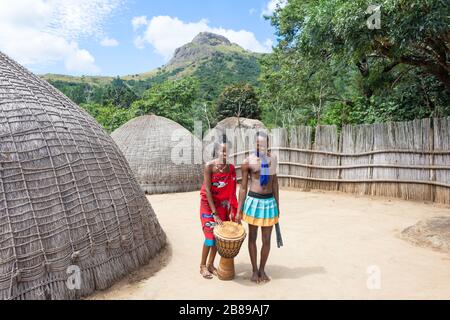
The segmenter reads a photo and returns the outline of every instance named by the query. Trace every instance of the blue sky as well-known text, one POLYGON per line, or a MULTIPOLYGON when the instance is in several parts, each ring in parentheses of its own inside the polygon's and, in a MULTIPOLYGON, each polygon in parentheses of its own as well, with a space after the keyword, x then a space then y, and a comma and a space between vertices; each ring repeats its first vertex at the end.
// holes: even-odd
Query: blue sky
POLYGON ((162 65, 170 58, 174 49, 191 40, 198 32, 207 31, 219 33, 249 50, 259 52, 271 52, 271 46, 275 40, 273 27, 261 15, 272 13, 277 3, 283 5, 286 0, 197 0, 193 1, 177 0, 1 0, 0 13, 0 50, 38 74, 51 73, 78 75, 86 74, 123 75, 145 72, 162 65))

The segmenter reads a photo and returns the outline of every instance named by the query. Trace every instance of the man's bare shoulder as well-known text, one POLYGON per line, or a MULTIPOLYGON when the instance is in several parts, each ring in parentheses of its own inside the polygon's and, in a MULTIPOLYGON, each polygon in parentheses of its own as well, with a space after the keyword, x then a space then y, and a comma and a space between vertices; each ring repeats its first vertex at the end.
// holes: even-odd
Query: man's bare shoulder
POLYGON ((242 164, 248 167, 250 167, 250 166, 255 164, 256 162, 257 164, 257 160, 258 158, 254 155, 249 155, 249 156, 245 158, 242 164))
POLYGON ((276 161, 277 161, 277 155, 274 153, 270 153, 269 155, 269 159, 276 161))
POLYGON ((275 175, 277 174, 278 166, 278 159, 276 154, 271 154, 269 157, 270 175, 275 175))

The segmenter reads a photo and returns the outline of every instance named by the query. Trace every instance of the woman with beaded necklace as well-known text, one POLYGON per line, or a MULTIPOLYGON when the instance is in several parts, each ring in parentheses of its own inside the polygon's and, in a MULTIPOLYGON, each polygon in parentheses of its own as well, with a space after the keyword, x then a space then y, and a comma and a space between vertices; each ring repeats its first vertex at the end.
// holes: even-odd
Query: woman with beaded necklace
POLYGON ((217 270, 214 266, 214 261, 217 251, 213 231, 215 225, 220 224, 224 221, 233 221, 237 211, 236 184, 236 176, 235 167, 227 161, 227 147, 226 138, 223 137, 222 143, 215 146, 214 153, 214 157, 217 157, 205 165, 204 174, 204 180, 200 194, 201 198, 200 205, 200 217, 205 240, 202 249, 202 254, 200 268, 200 274, 206 279, 211 279, 213 275, 217 275, 217 270))

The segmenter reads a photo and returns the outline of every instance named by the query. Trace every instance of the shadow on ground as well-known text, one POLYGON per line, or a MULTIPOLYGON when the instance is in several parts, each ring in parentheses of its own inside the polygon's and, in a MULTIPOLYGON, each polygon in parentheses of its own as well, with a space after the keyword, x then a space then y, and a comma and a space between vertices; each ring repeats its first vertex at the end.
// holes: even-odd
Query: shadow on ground
MULTIPOLYGON (((326 273, 325 268, 320 266, 316 267, 291 267, 283 265, 277 265, 271 264, 266 266, 266 271, 269 276, 272 280, 289 279, 298 279, 309 275, 318 274, 322 274, 326 273)), ((252 273, 252 267, 250 263, 237 263, 235 266, 236 276, 234 280, 238 283, 244 285, 255 285, 250 281, 252 273)))

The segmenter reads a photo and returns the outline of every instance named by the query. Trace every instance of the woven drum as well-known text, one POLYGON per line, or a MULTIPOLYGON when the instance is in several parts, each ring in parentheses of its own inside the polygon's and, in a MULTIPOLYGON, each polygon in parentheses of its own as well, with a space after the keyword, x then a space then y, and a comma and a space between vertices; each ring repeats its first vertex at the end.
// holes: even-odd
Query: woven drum
POLYGON ((246 236, 245 230, 242 225, 234 222, 227 221, 221 225, 214 227, 214 233, 216 241, 217 249, 221 257, 218 270, 218 276, 220 280, 230 280, 234 279, 235 274, 234 263, 234 259, 238 254, 244 240, 246 236))

